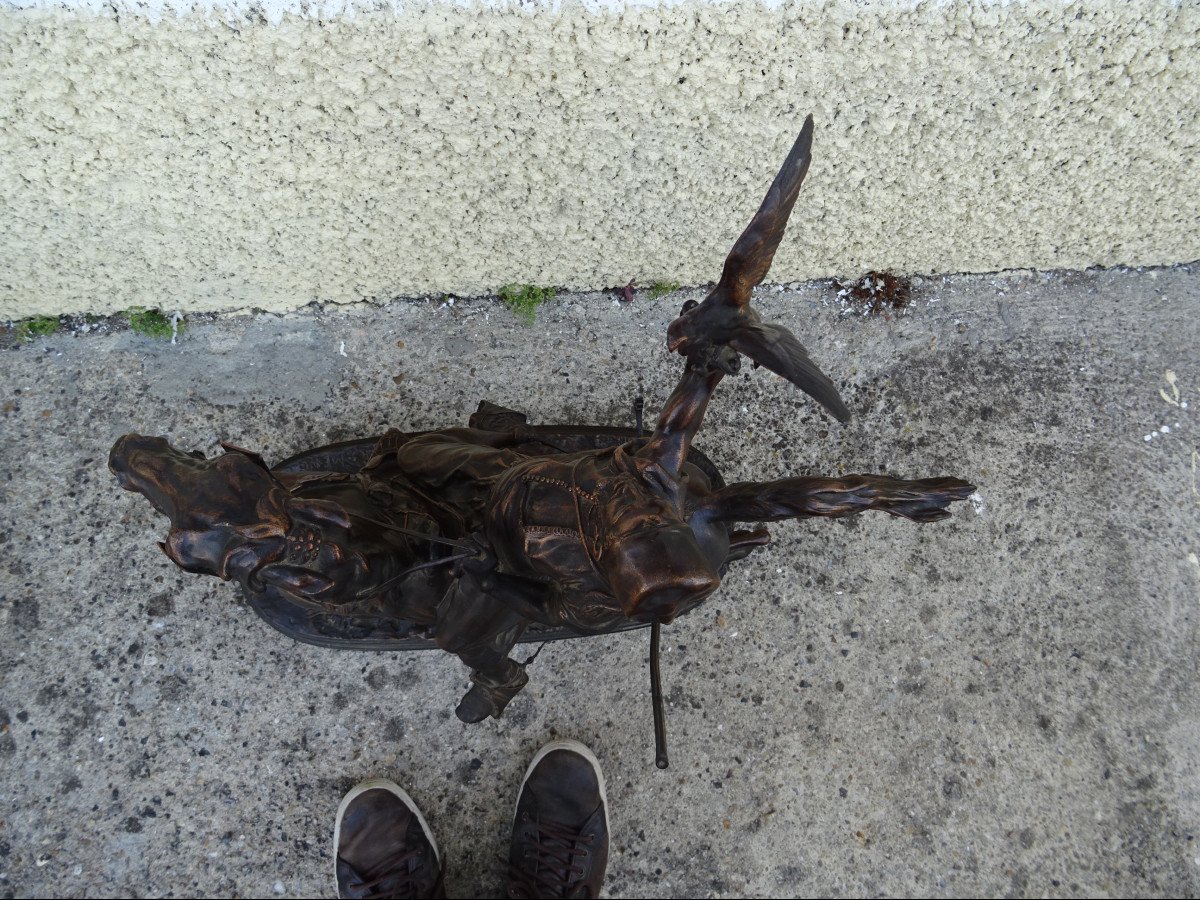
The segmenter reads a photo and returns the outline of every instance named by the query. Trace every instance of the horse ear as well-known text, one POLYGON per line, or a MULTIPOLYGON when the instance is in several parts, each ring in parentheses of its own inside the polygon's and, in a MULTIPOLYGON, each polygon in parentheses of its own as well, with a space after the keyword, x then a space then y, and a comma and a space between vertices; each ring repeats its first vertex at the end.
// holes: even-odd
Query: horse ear
POLYGON ((256 572, 256 577, 266 584, 275 586, 291 593, 307 597, 314 596, 327 590, 335 584, 333 580, 316 572, 302 567, 283 564, 271 564, 256 572))
POLYGON ((349 516, 341 505, 333 501, 289 497, 286 502, 286 509, 290 517, 320 524, 328 524, 344 528, 349 528, 351 524, 349 516))
MULTIPOLYGON (((222 440, 219 445, 227 452, 242 454, 250 459, 265 470, 270 471, 269 467, 262 456, 257 453, 222 440)), ((203 456, 198 458, 204 458, 203 456)))
POLYGON ((224 550, 225 536, 219 535, 213 531, 192 531, 171 529, 166 542, 159 542, 159 547, 170 560, 185 571, 195 574, 218 575, 223 578, 228 578, 221 571, 220 560, 224 550))

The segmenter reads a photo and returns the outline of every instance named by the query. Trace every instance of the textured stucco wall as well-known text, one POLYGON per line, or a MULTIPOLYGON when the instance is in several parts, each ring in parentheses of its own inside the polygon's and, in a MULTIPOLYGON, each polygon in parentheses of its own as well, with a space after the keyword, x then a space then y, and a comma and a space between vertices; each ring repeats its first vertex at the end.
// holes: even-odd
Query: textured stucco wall
POLYGON ((724 254, 756 205, 808 110, 817 117, 816 161, 772 278, 786 280, 882 268, 913 272, 1168 263, 1200 257, 1197 216, 1200 205, 1200 4, 1153 2, 900 2, 894 0, 689 3, 468 7, 443 3, 371 10, 242 6, 154 16, 126 8, 0 8, 0 212, 0 317, 63 311, 110 311, 136 304, 191 310, 295 307, 315 299, 345 301, 427 292, 484 293, 512 280, 587 289, 661 277, 696 284, 716 277, 724 254))

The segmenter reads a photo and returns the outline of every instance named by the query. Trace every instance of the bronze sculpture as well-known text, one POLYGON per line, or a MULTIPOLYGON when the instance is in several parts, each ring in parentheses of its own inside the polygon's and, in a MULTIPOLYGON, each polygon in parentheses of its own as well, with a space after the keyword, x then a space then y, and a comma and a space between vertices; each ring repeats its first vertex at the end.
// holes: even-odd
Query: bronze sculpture
MULTIPOLYGON (((277 629, 299 640, 331 647, 377 650, 441 647, 470 666, 472 686, 455 710, 466 723, 498 716, 527 682, 525 667, 508 656, 518 640, 544 640, 652 625, 654 647, 659 625, 693 609, 717 589, 726 566, 770 540, 766 528, 737 529, 733 523, 853 514, 871 508, 924 523, 945 517, 950 502, 965 499, 975 488, 956 478, 909 480, 861 474, 838 479, 793 478, 727 485, 709 459, 691 447, 711 396, 725 375, 737 372, 742 353, 805 390, 842 422, 850 416, 836 389, 787 328, 764 323, 750 305, 752 290, 766 275, 811 160, 811 115, 757 212, 726 260, 721 279, 702 303, 689 302, 668 328, 668 349, 685 357, 684 372, 648 438, 638 429, 528 425, 525 415, 484 402, 465 427, 418 433, 387 432, 384 436, 317 448, 269 468, 259 455, 228 445, 214 460, 176 450, 162 438, 125 435, 114 444, 109 465, 123 487, 142 493, 172 522, 163 550, 182 569, 239 581, 254 609, 277 629)), ((660 702, 655 705, 660 765, 665 765, 660 702)), ((657 688, 657 656, 653 652, 651 673, 657 688)))

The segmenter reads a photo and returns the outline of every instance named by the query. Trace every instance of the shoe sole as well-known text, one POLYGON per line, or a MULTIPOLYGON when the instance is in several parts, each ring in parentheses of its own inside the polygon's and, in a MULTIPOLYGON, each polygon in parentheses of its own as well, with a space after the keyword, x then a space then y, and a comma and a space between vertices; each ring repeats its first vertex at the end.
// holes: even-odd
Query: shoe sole
POLYGON ((338 850, 340 846, 340 832, 344 814, 353 800, 367 791, 378 789, 386 790, 399 798, 416 816, 433 850, 437 864, 440 870, 441 863, 440 852, 432 831, 420 808, 405 790, 390 780, 381 778, 365 780, 357 785, 346 794, 339 805, 336 816, 334 834, 334 852, 333 857, 334 873, 334 896, 341 897, 337 872, 338 850))
POLYGON ((587 760, 592 767, 597 777, 604 815, 605 831, 609 832, 608 807, 606 789, 606 782, 598 759, 590 749, 579 741, 568 739, 561 739, 550 742, 541 748, 528 766, 518 792, 517 800, 513 816, 513 828, 515 824, 521 795, 527 782, 536 767, 545 756, 557 750, 564 750, 575 753, 587 760))

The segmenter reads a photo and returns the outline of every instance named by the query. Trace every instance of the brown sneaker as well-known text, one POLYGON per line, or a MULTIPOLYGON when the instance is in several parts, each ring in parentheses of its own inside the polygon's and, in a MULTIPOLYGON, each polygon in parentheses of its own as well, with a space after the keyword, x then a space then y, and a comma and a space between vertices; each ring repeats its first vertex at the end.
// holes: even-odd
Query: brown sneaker
POLYGON ((560 740, 544 746, 534 758, 526 773, 515 811, 509 859, 508 898, 593 898, 598 896, 606 869, 609 840, 605 783, 598 761, 588 748, 576 741, 560 740))
POLYGON ((420 811, 409 795, 397 785, 385 779, 374 779, 359 784, 346 795, 338 809, 334 833, 336 886, 338 898, 444 898, 444 873, 432 832, 420 811))

